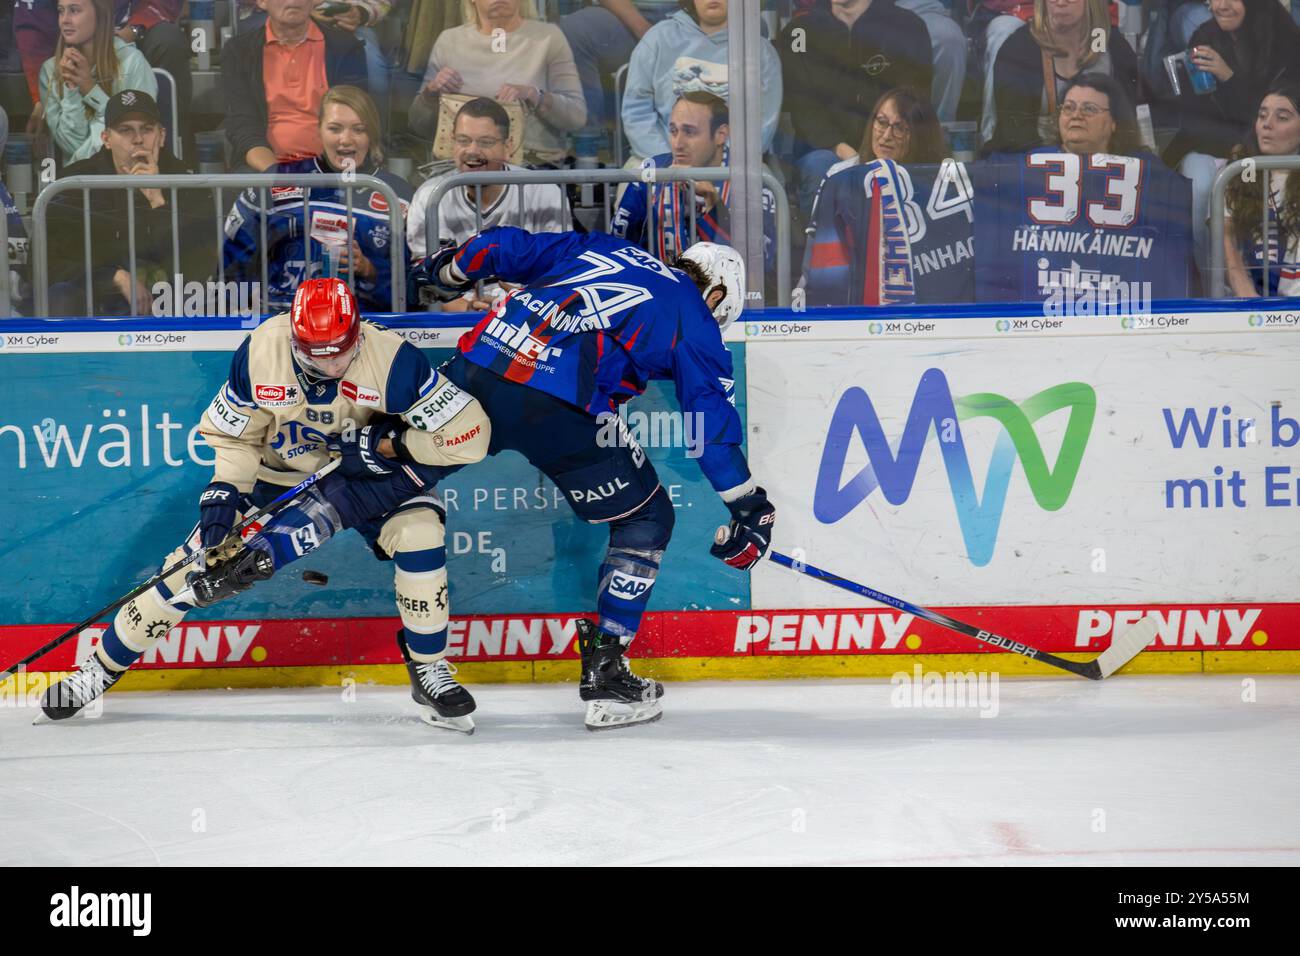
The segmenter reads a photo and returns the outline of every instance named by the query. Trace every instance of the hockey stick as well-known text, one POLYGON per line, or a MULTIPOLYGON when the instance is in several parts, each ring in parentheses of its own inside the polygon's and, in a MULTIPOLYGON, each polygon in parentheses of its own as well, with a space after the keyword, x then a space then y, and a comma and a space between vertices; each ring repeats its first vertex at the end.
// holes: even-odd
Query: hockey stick
MULTIPOLYGON (((145 592, 180 569, 193 562, 204 551, 197 549, 163 570, 116 601, 96 612, 27 656, 11 665, 0 673, 0 683, 78 634, 83 630, 145 592)), ((324 467, 261 508, 248 515, 233 528, 226 539, 240 535, 254 524, 273 515, 303 492, 337 468, 343 459, 335 459, 324 467)))
POLYGON ((769 559, 790 569, 911 614, 937 625, 966 635, 987 644, 1028 657, 1092 680, 1105 679, 1126 664, 1145 648, 1156 635, 1157 624, 1154 618, 1145 617, 1112 640, 1111 645, 1091 662, 1074 662, 1038 649, 1027 644, 1000 636, 849 580, 775 551, 769 551, 769 559))

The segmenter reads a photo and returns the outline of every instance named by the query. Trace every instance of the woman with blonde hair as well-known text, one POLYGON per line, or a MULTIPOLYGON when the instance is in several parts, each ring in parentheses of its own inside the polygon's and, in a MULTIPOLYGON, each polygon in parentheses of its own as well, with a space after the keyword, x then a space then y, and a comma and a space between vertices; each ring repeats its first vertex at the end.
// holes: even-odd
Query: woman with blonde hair
POLYGON ((995 125, 988 151, 1023 151, 1051 141, 1055 134, 1058 108, 1065 89, 1073 78, 1082 72, 1101 73, 1114 78, 1131 103, 1138 103, 1138 67, 1136 55, 1117 27, 1111 26, 1108 0, 1035 0, 1033 18, 1009 37, 998 52, 993 72, 995 125))
MULTIPOLYGON (((265 299, 273 309, 289 309, 298 286, 308 279, 335 274, 350 283, 363 309, 372 312, 392 310, 391 249, 394 242, 401 244, 400 256, 406 259, 405 232, 392 230, 390 203, 382 192, 358 181, 351 186, 352 207, 350 224, 346 187, 312 187, 308 193, 308 237, 303 236, 303 197, 301 188, 270 189, 268 212, 263 210, 258 188, 249 188, 239 197, 226 220, 224 253, 226 280, 261 282, 261 219, 266 217, 268 273, 265 299)), ((338 85, 325 92, 321 103, 319 128, 322 150, 319 156, 275 164, 266 172, 287 174, 352 174, 376 177, 391 187, 405 211, 414 192, 404 179, 383 169, 382 132, 378 109, 368 92, 352 85, 338 85)))
POLYGON ((525 162, 535 165, 556 164, 568 154, 568 134, 586 123, 586 105, 572 52, 559 26, 539 21, 534 0, 463 0, 465 24, 443 31, 433 45, 421 90, 410 108, 411 130, 432 141, 436 136, 441 95, 461 94, 521 105, 525 113, 523 139, 525 162))
POLYGON ((157 82, 144 55, 116 35, 113 28, 114 12, 113 0, 60 0, 57 4, 59 39, 53 56, 42 65, 39 77, 41 97, 52 138, 62 151, 64 161, 70 163, 89 158, 102 147, 101 134, 104 129, 104 111, 110 96, 124 90, 139 90, 157 98, 157 82))

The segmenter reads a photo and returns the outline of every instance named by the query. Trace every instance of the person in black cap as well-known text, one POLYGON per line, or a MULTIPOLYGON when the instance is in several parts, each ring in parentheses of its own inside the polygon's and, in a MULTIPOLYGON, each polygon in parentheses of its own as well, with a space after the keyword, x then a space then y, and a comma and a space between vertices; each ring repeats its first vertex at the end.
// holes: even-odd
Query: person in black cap
MULTIPOLYGON (((182 282, 207 279, 215 262, 215 233, 211 221, 212 212, 202 191, 141 188, 132 190, 96 189, 90 192, 91 240, 90 244, 91 314, 99 315, 173 315, 178 267, 182 282), (131 284, 127 208, 128 196, 135 208, 136 282, 131 284), (174 262, 173 219, 180 260, 174 262)), ((138 90, 123 90, 111 97, 106 106, 102 148, 90 158, 65 167, 62 178, 89 175, 125 176, 190 173, 165 147, 168 134, 153 96, 138 90)), ((52 315, 86 315, 84 212, 81 190, 73 190, 56 195, 49 208, 50 311, 52 315)))

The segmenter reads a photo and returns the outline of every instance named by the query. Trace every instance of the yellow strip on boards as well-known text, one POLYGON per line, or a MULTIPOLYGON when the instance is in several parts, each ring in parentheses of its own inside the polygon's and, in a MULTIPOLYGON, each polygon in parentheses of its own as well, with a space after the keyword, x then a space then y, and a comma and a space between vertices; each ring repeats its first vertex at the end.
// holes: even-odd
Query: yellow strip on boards
MULTIPOLYGON (((845 655, 642 658, 632 661, 638 674, 668 681, 784 679, 843 677, 852 678, 887 678, 899 672, 910 674, 917 665, 928 671, 997 671, 1001 676, 1068 677, 1063 671, 1018 655, 974 653, 966 654, 897 655, 889 654, 845 655)), ((345 679, 364 684, 404 686, 409 682, 405 666, 397 664, 280 667, 200 668, 129 671, 113 689, 131 691, 344 686, 345 679)), ((1265 651, 1186 650, 1142 653, 1118 673, 1125 674, 1250 673, 1300 673, 1300 651, 1265 651)), ((575 659, 531 661, 456 662, 458 679, 465 683, 577 682, 580 668, 575 659)), ((28 672, 0 683, 0 695, 16 696, 39 691, 67 673, 28 672)), ((1071 660, 1090 660, 1094 653, 1058 655, 1071 660)))

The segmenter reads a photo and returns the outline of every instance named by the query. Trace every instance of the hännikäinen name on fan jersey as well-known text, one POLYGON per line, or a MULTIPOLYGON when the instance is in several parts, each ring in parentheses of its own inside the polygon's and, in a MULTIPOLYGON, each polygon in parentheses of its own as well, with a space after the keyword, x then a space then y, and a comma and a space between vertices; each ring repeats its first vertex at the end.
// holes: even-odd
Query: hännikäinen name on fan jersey
POLYGON ((494 277, 525 286, 504 298, 458 345, 468 360, 507 379, 543 391, 595 415, 616 410, 617 406, 644 392, 651 379, 673 380, 681 410, 703 426, 702 471, 718 491, 738 487, 750 478, 740 447, 744 435, 736 408, 732 360, 715 321, 691 279, 626 240, 599 233, 532 234, 512 227, 497 227, 469 239, 456 253, 456 264, 470 280, 494 277))

